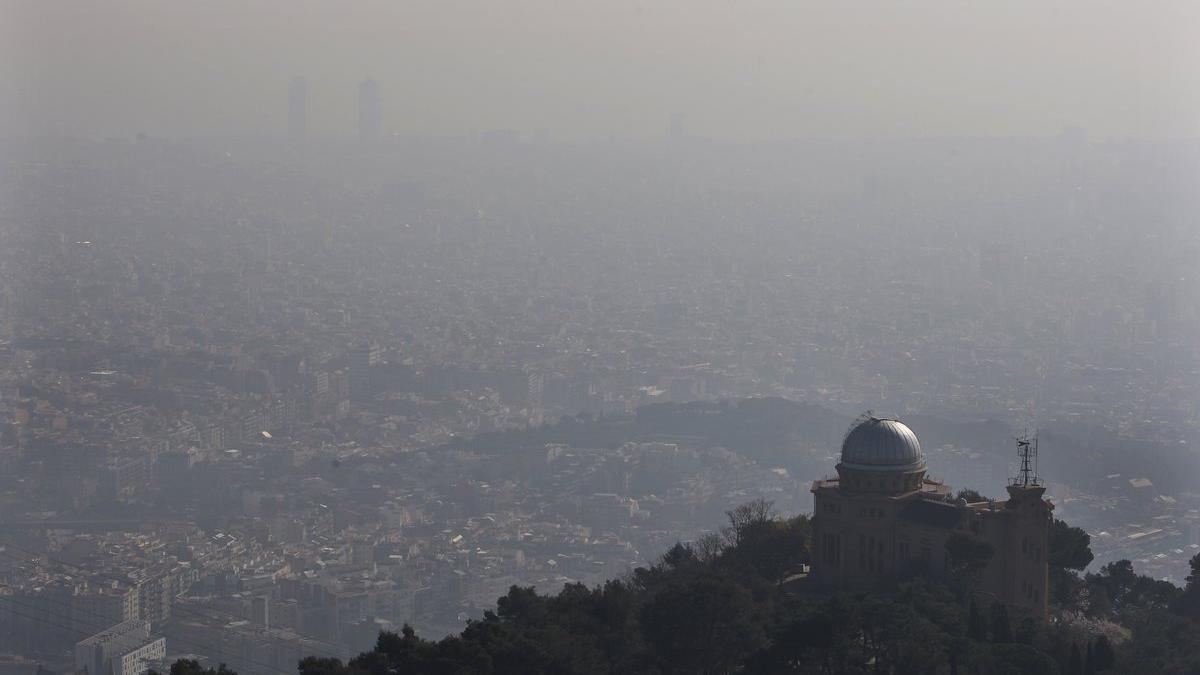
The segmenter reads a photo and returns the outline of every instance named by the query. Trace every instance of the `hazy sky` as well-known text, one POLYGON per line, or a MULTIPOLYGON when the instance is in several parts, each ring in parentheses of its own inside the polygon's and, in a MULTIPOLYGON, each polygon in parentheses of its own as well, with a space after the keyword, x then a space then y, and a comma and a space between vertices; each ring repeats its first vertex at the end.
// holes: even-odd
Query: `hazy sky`
POLYGON ((368 74, 383 84, 385 130, 408 134, 456 134, 492 128, 547 132, 556 137, 661 136, 673 111, 685 112, 690 133, 733 138, 868 136, 1053 134, 1064 125, 1083 126, 1092 138, 1200 136, 1200 1, 1132 2, 1025 0, 932 1, 602 0, 445 0, 374 2, 213 0, 190 2, 107 0, 0 0, 0 134, 46 133, 90 136, 283 134, 286 124, 286 85, 292 74, 309 78, 309 126, 314 135, 353 134, 356 84, 368 74))

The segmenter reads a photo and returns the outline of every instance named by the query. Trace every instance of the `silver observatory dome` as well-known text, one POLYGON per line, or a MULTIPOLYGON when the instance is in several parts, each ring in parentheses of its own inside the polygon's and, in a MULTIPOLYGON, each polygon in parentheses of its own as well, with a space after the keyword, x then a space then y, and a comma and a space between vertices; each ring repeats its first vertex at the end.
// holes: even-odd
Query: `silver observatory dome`
POLYGON ((919 440, 909 427, 895 419, 881 418, 869 415, 856 424, 847 434, 843 440, 841 454, 841 466, 852 469, 876 471, 912 471, 924 469, 925 463, 919 440))

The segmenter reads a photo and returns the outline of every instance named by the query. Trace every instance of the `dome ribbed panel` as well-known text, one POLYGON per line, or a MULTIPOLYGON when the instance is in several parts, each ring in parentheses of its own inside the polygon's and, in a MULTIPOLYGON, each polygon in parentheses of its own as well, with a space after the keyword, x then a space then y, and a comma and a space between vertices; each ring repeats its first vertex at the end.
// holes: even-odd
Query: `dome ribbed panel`
POLYGON ((908 469, 923 464, 923 455, 919 441, 911 429, 897 420, 872 418, 862 422, 849 432, 843 442, 841 460, 843 464, 867 468, 887 468, 908 469))

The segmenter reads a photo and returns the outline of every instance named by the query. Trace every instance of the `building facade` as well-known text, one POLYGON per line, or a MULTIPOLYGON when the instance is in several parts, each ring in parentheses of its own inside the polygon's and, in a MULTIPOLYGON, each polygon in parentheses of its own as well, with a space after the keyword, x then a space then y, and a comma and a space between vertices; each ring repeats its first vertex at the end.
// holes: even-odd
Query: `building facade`
POLYGON ((845 436, 837 469, 838 478, 814 481, 813 554, 812 577, 825 586, 847 589, 871 589, 919 574, 942 576, 952 563, 945 543, 957 533, 988 544, 993 552, 978 576, 976 587, 980 595, 1044 618, 1047 606, 1048 568, 1046 558, 1052 504, 1044 497, 1045 487, 1028 475, 1007 485, 1008 499, 971 503, 951 500, 949 487, 926 476, 926 461, 915 433, 898 420, 865 415, 845 436))
POLYGON ((90 675, 140 675, 152 667, 161 666, 166 655, 165 638, 151 636, 149 621, 133 620, 120 623, 77 643, 75 647, 75 672, 90 675))
POLYGON ((353 402, 358 403, 370 401, 375 393, 372 378, 372 372, 382 360, 383 352, 376 344, 361 344, 351 349, 349 356, 349 397, 353 402))

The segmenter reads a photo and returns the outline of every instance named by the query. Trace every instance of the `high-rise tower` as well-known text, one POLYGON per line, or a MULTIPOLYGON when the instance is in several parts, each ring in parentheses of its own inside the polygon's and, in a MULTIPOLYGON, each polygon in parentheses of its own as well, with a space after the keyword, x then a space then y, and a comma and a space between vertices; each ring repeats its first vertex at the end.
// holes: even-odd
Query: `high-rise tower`
POLYGON ((362 343, 350 349, 349 384, 349 390, 350 400, 354 403, 369 402, 374 394, 372 379, 372 371, 382 360, 382 352, 377 345, 369 343, 362 343))

